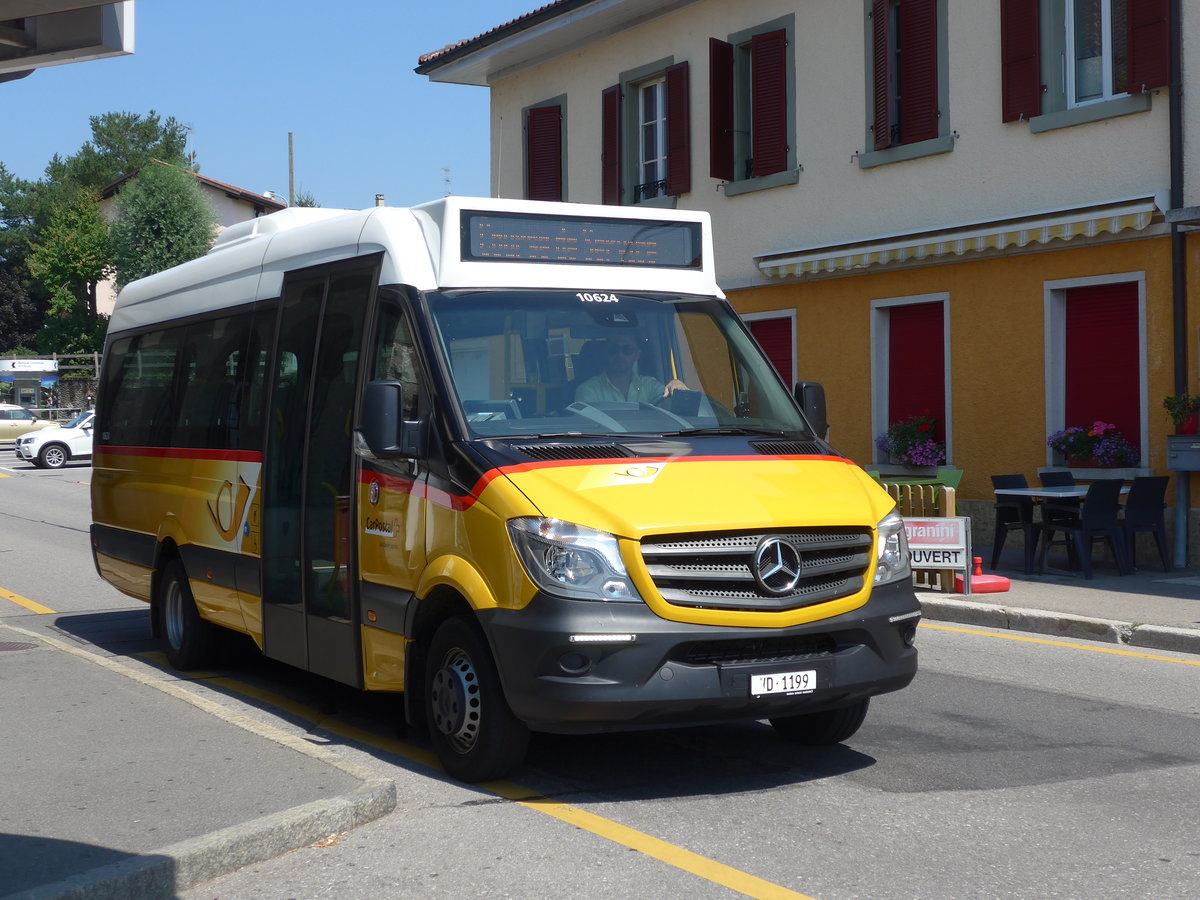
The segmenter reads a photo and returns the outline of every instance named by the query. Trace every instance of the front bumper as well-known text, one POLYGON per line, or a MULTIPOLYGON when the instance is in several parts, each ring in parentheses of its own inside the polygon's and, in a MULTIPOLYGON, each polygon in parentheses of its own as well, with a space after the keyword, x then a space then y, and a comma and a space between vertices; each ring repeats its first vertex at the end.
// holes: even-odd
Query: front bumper
POLYGON ((876 589, 867 605, 850 613, 791 628, 726 628, 675 623, 658 618, 645 605, 565 600, 540 593, 530 605, 519 611, 493 610, 482 615, 509 703, 516 716, 538 731, 574 733, 641 729, 802 714, 847 705, 863 698, 903 688, 915 677, 918 651, 911 644, 920 608, 910 583, 901 583, 876 589), (818 687, 810 693, 753 696, 750 692, 750 675, 816 670, 818 687), (571 642, 571 636, 610 636, 598 642, 571 642), (633 641, 616 639, 622 635, 634 635, 633 641))
POLYGON ((34 461, 36 458, 36 453, 33 453, 32 444, 23 444, 18 442, 15 447, 15 452, 17 457, 25 461, 34 461))

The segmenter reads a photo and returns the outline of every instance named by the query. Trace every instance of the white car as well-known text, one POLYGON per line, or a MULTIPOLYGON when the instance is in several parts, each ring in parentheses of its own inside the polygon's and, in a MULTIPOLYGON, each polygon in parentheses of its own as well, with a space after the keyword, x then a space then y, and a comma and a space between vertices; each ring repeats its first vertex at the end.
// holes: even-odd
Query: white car
POLYGON ((90 459, 92 454, 92 428, 95 411, 84 411, 64 425, 57 425, 23 435, 17 439, 16 452, 19 458, 43 468, 61 468, 68 460, 81 459, 90 459))

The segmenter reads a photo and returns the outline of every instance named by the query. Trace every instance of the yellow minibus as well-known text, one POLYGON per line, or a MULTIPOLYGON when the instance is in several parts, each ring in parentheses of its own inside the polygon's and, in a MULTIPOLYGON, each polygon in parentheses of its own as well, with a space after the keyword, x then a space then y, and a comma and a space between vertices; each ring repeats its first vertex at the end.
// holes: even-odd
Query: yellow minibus
POLYGON ((403 692, 406 720, 424 728, 446 771, 468 782, 500 777, 522 763, 531 731, 587 733, 767 719, 784 740, 815 744, 845 741, 861 726, 872 696, 902 688, 916 675, 915 629, 919 616, 901 520, 886 492, 827 442, 823 391, 816 382, 786 386, 717 287, 709 220, 705 212, 449 197, 413 208, 289 209, 228 228, 207 256, 127 285, 118 297, 105 347, 94 434, 92 551, 101 577, 150 606, 152 626, 173 666, 186 670, 211 664, 224 628, 250 636, 266 656, 365 690, 403 692))

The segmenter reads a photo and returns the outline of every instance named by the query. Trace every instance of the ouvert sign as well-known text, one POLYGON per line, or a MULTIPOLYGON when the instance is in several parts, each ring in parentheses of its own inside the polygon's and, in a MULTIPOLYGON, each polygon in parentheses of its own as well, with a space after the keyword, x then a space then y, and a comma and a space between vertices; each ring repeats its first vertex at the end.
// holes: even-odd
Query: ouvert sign
POLYGON ((970 567, 972 563, 970 540, 969 517, 943 517, 915 518, 905 517, 904 522, 911 558, 911 564, 914 569, 929 569, 958 570, 964 573, 964 593, 970 593, 970 567))

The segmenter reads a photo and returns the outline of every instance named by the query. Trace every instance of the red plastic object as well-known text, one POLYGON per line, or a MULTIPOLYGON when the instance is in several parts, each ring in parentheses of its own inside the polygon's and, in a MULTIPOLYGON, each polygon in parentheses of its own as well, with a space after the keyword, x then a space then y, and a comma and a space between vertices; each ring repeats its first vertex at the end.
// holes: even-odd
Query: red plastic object
MULTIPOLYGON (((1005 577, 994 575, 982 575, 982 557, 973 557, 974 568, 970 583, 972 593, 982 593, 1005 592, 1010 589, 1010 580, 1005 577)), ((955 590, 959 593, 965 593, 964 579, 962 575, 955 575, 955 590)))

